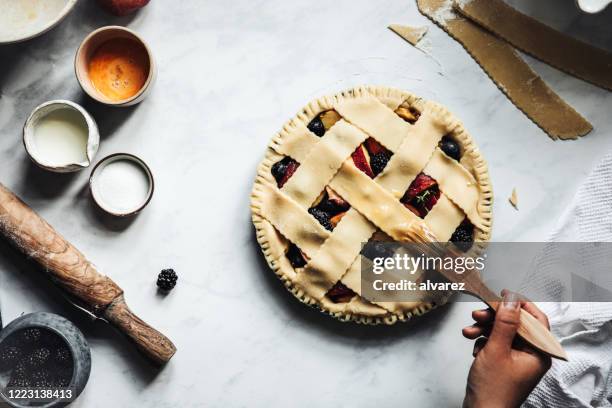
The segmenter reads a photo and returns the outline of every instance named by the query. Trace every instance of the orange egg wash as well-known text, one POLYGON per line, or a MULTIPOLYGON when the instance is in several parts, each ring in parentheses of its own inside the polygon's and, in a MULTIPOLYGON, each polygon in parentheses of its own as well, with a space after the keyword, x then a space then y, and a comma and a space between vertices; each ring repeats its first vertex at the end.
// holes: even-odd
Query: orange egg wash
POLYGON ((137 94, 143 87, 149 74, 150 62, 147 51, 141 43, 129 38, 115 38, 102 43, 94 52, 88 65, 88 75, 94 87, 111 101, 120 101, 128 99, 137 94))

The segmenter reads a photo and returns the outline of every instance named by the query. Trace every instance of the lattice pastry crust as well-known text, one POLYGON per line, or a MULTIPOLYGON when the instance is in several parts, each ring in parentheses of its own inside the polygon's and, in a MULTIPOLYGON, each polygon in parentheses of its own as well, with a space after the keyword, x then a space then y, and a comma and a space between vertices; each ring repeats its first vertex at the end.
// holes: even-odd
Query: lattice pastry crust
POLYGON ((407 92, 384 87, 358 87, 339 94, 318 99, 310 103, 273 138, 259 167, 251 198, 252 215, 258 241, 270 267, 299 300, 341 319, 370 324, 390 324, 422 314, 446 302, 451 293, 424 294, 422 300, 411 302, 371 302, 360 296, 360 252, 362 244, 375 237, 383 236, 398 241, 404 240, 406 226, 418 217, 399 201, 420 172, 433 177, 439 185, 440 197, 423 219, 440 240, 448 241, 456 228, 466 219, 474 226, 474 241, 488 241, 492 223, 492 192, 486 163, 462 124, 442 106, 421 99, 407 92), (381 173, 373 178, 357 168, 350 156, 370 137, 393 154, 381 173), (331 232, 308 211, 329 187, 351 205, 331 232), (272 166, 287 156, 300 163, 294 173, 280 188, 272 173, 272 166), (334 110, 336 118, 332 126, 320 138, 307 127, 320 113, 334 110), (438 145, 444 135, 450 135, 462 149, 460 161, 447 156, 438 145), (339 282, 357 295, 346 301, 334 302, 327 292, 339 282), (285 255, 291 244, 297 246, 307 261, 306 265, 294 268, 285 255), (417 110, 421 115, 415 123, 409 123, 399 115, 401 109, 417 110))

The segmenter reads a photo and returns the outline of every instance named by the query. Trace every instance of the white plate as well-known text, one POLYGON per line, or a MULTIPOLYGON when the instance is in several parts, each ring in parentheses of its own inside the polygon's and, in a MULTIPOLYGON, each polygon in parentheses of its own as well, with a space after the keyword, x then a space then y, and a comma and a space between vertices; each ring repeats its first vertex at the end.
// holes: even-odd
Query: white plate
POLYGON ((584 11, 590 13, 597 13, 605 9, 608 5, 612 3, 612 0, 576 0, 580 8, 584 11))
POLYGON ((43 33, 50 29, 60 22, 73 8, 78 0, 0 0, 0 44, 10 43, 27 40, 43 33))

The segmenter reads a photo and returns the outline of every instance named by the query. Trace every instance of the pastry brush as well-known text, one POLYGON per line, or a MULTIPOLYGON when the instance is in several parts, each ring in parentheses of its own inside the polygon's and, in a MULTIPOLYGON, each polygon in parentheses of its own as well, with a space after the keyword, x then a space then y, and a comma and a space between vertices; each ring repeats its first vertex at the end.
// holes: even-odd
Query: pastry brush
MULTIPOLYGON (((555 358, 567 361, 567 355, 559 342, 547 328, 533 316, 521 308, 520 313, 520 324, 517 332, 523 339, 536 349, 555 358)), ((464 292, 481 300, 494 310, 498 309, 502 299, 483 282, 478 271, 474 269, 467 270, 461 274, 441 267, 438 272, 450 282, 463 284, 464 292)), ((440 243, 424 222, 415 222, 405 232, 406 240, 413 244, 427 256, 434 257, 459 257, 464 256, 451 246, 440 243)))

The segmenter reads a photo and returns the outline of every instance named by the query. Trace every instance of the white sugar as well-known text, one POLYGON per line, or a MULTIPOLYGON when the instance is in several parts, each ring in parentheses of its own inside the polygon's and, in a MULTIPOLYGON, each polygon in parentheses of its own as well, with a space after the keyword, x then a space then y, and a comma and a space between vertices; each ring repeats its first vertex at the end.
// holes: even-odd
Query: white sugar
POLYGON ((150 180, 145 170, 137 163, 131 160, 119 158, 104 165, 97 173, 94 179, 94 187, 97 198, 104 207, 112 212, 121 214, 128 213, 135 211, 145 204, 150 192, 151 186, 150 180))

